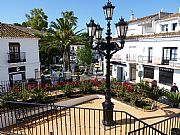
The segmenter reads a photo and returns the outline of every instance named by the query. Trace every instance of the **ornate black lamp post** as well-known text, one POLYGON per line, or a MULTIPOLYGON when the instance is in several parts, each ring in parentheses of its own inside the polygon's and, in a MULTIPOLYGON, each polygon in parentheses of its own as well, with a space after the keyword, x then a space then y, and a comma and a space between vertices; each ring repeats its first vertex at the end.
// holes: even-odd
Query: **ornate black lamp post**
POLYGON ((113 6, 109 0, 108 0, 107 4, 104 6, 103 7, 105 18, 107 21, 107 26, 106 41, 105 43, 102 39, 102 33, 103 29, 98 25, 95 24, 93 19, 91 19, 89 24, 87 24, 88 31, 89 35, 89 42, 91 46, 92 49, 96 50, 100 53, 104 55, 106 59, 106 89, 105 100, 102 104, 103 108, 103 125, 107 126, 111 126, 115 124, 113 120, 113 111, 114 105, 111 101, 110 86, 110 60, 113 55, 113 54, 122 49, 123 49, 125 41, 127 31, 128 27, 128 23, 123 20, 122 16, 118 23, 115 24, 119 40, 121 44, 121 46, 120 46, 115 42, 111 42, 112 37, 111 36, 112 32, 111 34, 110 22, 112 19, 113 11, 115 7, 116 6, 113 6))

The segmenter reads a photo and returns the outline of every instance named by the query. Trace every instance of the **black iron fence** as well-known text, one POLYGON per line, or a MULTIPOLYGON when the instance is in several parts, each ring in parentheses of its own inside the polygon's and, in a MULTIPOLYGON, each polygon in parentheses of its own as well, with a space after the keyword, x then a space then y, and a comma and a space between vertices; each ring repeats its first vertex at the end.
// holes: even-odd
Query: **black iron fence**
POLYGON ((142 128, 129 132, 128 135, 138 135, 136 134, 141 135, 180 135, 180 114, 175 114, 175 115, 164 120, 158 122, 151 125, 146 126, 142 128))
POLYGON ((84 108, 74 107, 68 107, 51 104, 44 104, 26 103, 20 102, 8 101, 3 103, 8 107, 4 108, 1 108, 0 117, 0 131, 3 133, 21 135, 108 135, 106 134, 113 135, 123 135, 127 134, 132 131, 142 128, 148 125, 142 121, 128 113, 123 111, 113 111, 114 117, 114 126, 103 126, 102 122, 103 116, 103 110, 101 109, 84 108))
MULTIPOLYGON (((180 135, 180 112, 179 114, 175 114, 175 115, 171 117, 166 119, 153 124, 151 126, 164 133, 168 135, 174 134, 172 133, 175 132, 179 132, 180 135)), ((179 135, 177 134, 173 133, 175 134, 173 135, 179 135)))
POLYGON ((10 92, 17 92, 17 93, 22 91, 23 90, 28 90, 37 89, 47 86, 54 87, 52 86, 55 86, 50 83, 41 84, 41 83, 37 81, 33 82, 27 82, 17 81, 12 84, 14 85, 10 85, 10 82, 8 81, 1 81, 0 88, 0 94, 4 94, 10 92))
POLYGON ((165 134, 162 132, 149 125, 148 126, 135 130, 128 133, 128 135, 168 135, 166 134, 165 134))

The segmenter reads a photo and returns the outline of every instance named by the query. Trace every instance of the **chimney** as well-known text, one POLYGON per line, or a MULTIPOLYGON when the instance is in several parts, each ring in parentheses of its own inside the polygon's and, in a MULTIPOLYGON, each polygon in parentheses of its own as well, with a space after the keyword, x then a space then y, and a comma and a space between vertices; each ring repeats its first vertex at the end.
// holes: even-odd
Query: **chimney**
POLYGON ((132 15, 131 13, 130 20, 134 20, 135 18, 133 13, 132 15))
POLYGON ((159 12, 159 19, 161 19, 161 12, 163 12, 163 10, 162 8, 159 12))
POLYGON ((159 20, 161 17, 161 11, 159 11, 159 20))
POLYGON ((132 9, 131 12, 130 20, 134 20, 135 18, 133 11, 132 9))

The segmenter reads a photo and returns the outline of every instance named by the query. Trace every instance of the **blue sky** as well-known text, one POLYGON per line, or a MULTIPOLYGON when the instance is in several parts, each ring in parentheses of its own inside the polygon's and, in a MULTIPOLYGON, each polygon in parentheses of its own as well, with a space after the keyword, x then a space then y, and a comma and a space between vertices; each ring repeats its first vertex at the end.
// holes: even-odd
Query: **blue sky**
MULTIPOLYGON (((14 23, 16 22, 21 23, 26 20, 25 14, 29 12, 31 9, 36 8, 42 8, 45 13, 48 17, 48 22, 54 21, 57 18, 61 17, 61 12, 64 11, 73 11, 74 15, 78 17, 78 29, 81 29, 86 28, 86 23, 88 23, 91 17, 95 20, 95 22, 100 24, 102 27, 106 28, 106 23, 104 19, 104 14, 102 8, 108 0, 1 0, 0 13, 0 22, 7 23, 14 23)), ((116 7, 113 15, 112 26, 114 28, 113 24, 117 22, 119 17, 124 16, 125 20, 129 20, 131 14, 131 10, 133 10, 135 17, 141 17, 153 14, 158 12, 162 9, 164 10, 162 11, 173 12, 178 12, 180 5, 180 0, 111 0, 112 4, 116 7)))

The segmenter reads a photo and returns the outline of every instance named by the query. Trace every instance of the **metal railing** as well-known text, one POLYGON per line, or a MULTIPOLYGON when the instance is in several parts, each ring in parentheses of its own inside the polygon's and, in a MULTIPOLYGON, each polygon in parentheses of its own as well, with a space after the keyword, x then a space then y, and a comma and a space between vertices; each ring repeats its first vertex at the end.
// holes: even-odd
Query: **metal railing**
POLYGON ((128 135, 167 135, 163 133, 164 132, 159 131, 153 127, 148 125, 148 126, 135 130, 128 133, 128 135))
POLYGON ((126 54, 126 61, 135 62, 137 62, 137 54, 126 54))
POLYGON ((169 66, 176 67, 180 67, 180 58, 176 58, 175 60, 169 60, 169 66))
POLYGON ((76 107, 72 107, 62 106, 51 104, 42 104, 28 103, 9 101, 3 102, 8 107, 4 108, 1 108, 0 117, 0 131, 4 133, 12 134, 27 135, 108 135, 125 135, 132 131, 148 126, 146 123, 126 112, 122 111, 113 111, 113 115, 114 125, 112 126, 105 126, 102 124, 103 114, 103 110, 101 109, 84 108, 76 107))
POLYGON ((15 52, 11 53, 8 53, 8 63, 13 63, 22 62, 26 62, 26 53, 24 52, 15 52))
POLYGON ((173 116, 163 120, 155 123, 151 125, 149 125, 145 127, 129 132, 128 135, 138 135, 136 134, 141 135, 180 135, 176 132, 180 132, 180 117, 180 113, 178 114, 176 114, 173 116), (179 131, 175 131, 177 128, 179 131))
POLYGON ((166 119, 153 124, 151 126, 164 133, 168 135, 171 135, 172 133, 172 129, 175 128, 180 128, 180 112, 179 114, 175 114, 175 115, 166 119))
POLYGON ((152 63, 153 59, 152 61, 153 57, 151 56, 145 56, 139 55, 138 58, 138 62, 143 63, 152 63))
POLYGON ((163 65, 168 65, 174 67, 180 67, 180 58, 169 59, 171 58, 169 57, 163 58, 163 57, 147 56, 140 55, 134 54, 126 54, 126 61, 133 62, 143 63, 147 63, 151 64, 150 63, 154 64, 163 65))
POLYGON ((18 81, 20 82, 13 82, 13 85, 11 86, 9 81, 1 81, 0 89, 0 93, 3 94, 5 94, 9 92, 15 92, 17 93, 26 89, 27 90, 29 90, 35 88, 40 88, 41 86, 42 85, 37 83, 39 82, 31 82, 33 83, 18 81))

